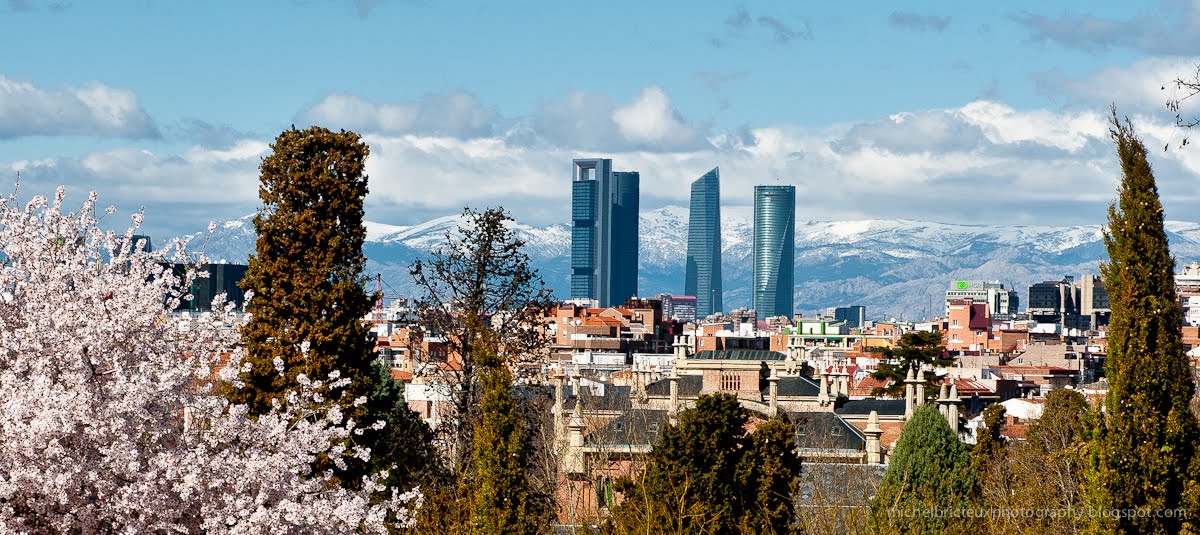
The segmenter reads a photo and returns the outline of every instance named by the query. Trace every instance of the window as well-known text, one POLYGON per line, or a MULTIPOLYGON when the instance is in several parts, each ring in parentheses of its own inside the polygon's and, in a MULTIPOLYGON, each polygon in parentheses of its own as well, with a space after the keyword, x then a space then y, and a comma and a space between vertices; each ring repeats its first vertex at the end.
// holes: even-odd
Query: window
POLYGON ((952 321, 952 325, 955 326, 959 326, 959 320, 956 319, 952 321))
POLYGON ((741 389, 741 376, 735 372, 721 372, 720 378, 721 386, 721 390, 726 391, 737 391, 741 389))
POLYGON ((831 435, 835 437, 839 437, 843 435, 843 430, 841 426, 839 426, 835 425, 835 426, 831 428, 831 435))

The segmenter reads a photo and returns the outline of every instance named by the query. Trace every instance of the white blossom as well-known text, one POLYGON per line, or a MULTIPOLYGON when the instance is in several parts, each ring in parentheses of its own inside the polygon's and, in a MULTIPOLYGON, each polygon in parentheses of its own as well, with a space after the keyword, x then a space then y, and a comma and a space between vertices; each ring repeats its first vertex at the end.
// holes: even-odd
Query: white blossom
POLYGON ((337 410, 323 410, 316 401, 337 382, 301 381, 302 387, 287 394, 274 412, 250 419, 245 406, 231 405, 215 393, 221 380, 238 387, 237 372, 243 367, 235 328, 224 314, 203 315, 184 324, 170 313, 191 281, 177 280, 157 263, 184 257, 183 243, 146 253, 128 246, 143 214, 134 214, 134 225, 122 234, 100 230, 95 212, 96 195, 90 195, 77 212, 64 212, 62 187, 51 200, 38 196, 22 207, 14 195, 0 199, 0 411, 0 533, 38 532, 79 533, 386 533, 389 512, 405 524, 421 502, 420 492, 385 488, 379 483, 386 474, 366 478, 359 492, 328 484, 330 474, 311 474, 311 461, 322 452, 339 464, 347 457, 367 458, 370 451, 353 443, 355 426, 337 410))

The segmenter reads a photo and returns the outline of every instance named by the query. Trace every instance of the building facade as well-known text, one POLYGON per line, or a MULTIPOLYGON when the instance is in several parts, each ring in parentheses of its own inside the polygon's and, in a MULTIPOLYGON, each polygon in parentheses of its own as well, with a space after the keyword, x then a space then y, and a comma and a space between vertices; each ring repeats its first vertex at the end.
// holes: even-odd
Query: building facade
POLYGON ((719 168, 715 168, 692 183, 690 205, 684 293, 696 297, 696 316, 702 318, 722 310, 721 233, 719 195, 719 168))
POLYGON ((795 186, 760 185, 755 187, 753 219, 753 306, 760 317, 781 316, 792 316, 794 306, 795 186))
POLYGON ((594 299, 603 307, 618 304, 637 294, 639 193, 641 176, 636 172, 613 172, 611 159, 577 159, 573 161, 572 202, 571 297, 575 299, 594 299))
POLYGON ((1002 283, 977 280, 973 281, 960 280, 952 282, 945 294, 945 302, 947 314, 950 308, 951 301, 970 299, 976 303, 987 303, 990 315, 999 318, 1008 318, 1018 313, 1019 305, 1019 295, 1015 289, 1006 289, 1002 283))
POLYGON ((860 328, 865 326, 866 320, 865 306, 861 305, 853 305, 851 306, 835 308, 834 319, 839 322, 844 322, 848 328, 860 328))

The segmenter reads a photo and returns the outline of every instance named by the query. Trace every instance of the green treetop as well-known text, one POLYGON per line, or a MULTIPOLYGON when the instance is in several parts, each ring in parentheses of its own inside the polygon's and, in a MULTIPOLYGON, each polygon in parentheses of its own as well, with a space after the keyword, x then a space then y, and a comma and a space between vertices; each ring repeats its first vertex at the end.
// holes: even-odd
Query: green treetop
MULTIPOLYGON (((911 331, 903 334, 897 346, 893 348, 885 348, 877 370, 871 376, 876 379, 893 381, 888 387, 876 387, 871 395, 899 395, 903 392, 905 379, 910 372, 916 377, 922 367, 948 366, 954 363, 953 359, 946 356, 942 333, 938 331, 911 331)), ((927 373, 925 394, 927 399, 933 399, 937 393, 938 377, 932 373, 927 373)))
POLYGON ((356 133, 313 127, 302 131, 293 128, 280 134, 272 145, 273 153, 262 160, 259 195, 264 205, 254 220, 258 240, 241 288, 255 292, 246 309, 251 318, 242 331, 247 369, 240 376, 243 388, 227 388, 227 397, 234 402, 248 405, 254 414, 266 413, 285 392, 299 388, 298 375, 325 382, 334 371, 351 380, 347 386, 324 393, 326 399, 341 406, 345 417, 367 425, 368 406, 354 401, 369 396, 378 387, 378 374, 371 366, 375 357, 364 319, 373 305, 363 286, 364 255, 363 201, 368 189, 364 168, 369 149, 356 133))
POLYGON ((938 513, 973 506, 978 496, 977 478, 969 451, 934 405, 927 404, 920 407, 905 427, 890 458, 888 466, 871 507, 875 526, 880 533, 944 533, 961 531, 963 524, 960 520, 938 513))
POLYGON ((1200 439, 1200 427, 1188 406, 1195 390, 1181 337, 1182 313, 1177 300, 1173 260, 1163 225, 1163 211, 1145 148, 1129 121, 1120 121, 1113 110, 1111 130, 1123 174, 1116 203, 1110 207, 1105 242, 1110 260, 1100 266, 1113 311, 1108 332, 1108 353, 1105 368, 1108 384, 1104 418, 1099 417, 1086 476, 1088 504, 1102 509, 1142 509, 1150 514, 1096 519, 1093 526, 1095 532, 1158 533, 1195 532, 1200 521, 1197 494, 1196 446, 1200 439), (1186 515, 1158 513, 1184 507, 1186 515))

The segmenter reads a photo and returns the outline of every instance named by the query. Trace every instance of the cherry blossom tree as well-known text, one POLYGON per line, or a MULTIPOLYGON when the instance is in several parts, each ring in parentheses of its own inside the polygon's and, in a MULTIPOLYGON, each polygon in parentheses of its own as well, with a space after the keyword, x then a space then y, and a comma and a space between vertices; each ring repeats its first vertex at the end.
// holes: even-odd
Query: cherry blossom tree
POLYGON ((386 533, 389 526, 405 527, 422 499, 418 492, 383 488, 384 473, 366 477, 358 491, 330 483, 331 473, 312 473, 313 459, 322 454, 339 464, 351 458, 368 459, 370 451, 354 443, 365 426, 381 427, 383 422, 355 422, 342 416, 341 404, 325 398, 347 390, 345 377, 298 378, 301 388, 276 401, 272 411, 251 418, 245 406, 230 404, 213 389, 221 381, 235 381, 242 365, 233 306, 213 307, 218 312, 183 318, 172 315, 195 274, 176 275, 166 262, 185 260, 183 242, 155 252, 146 252, 133 241, 143 216, 138 213, 124 233, 103 230, 97 209, 95 193, 75 212, 65 212, 63 188, 51 199, 39 196, 22 206, 15 193, 0 200, 0 532, 219 533, 386 533))

